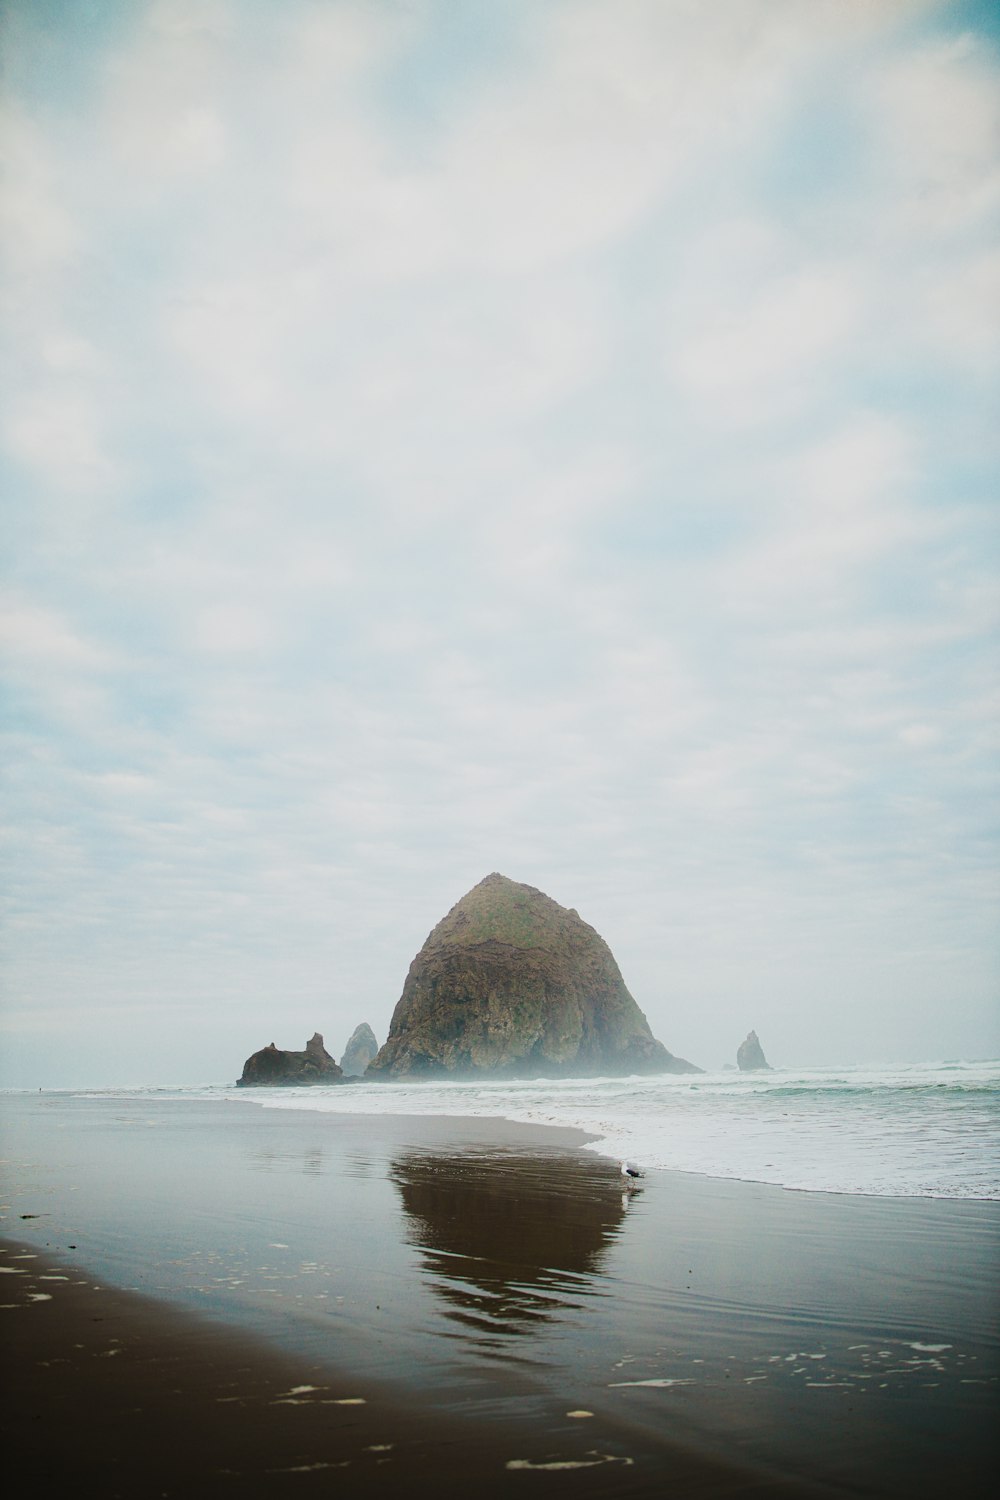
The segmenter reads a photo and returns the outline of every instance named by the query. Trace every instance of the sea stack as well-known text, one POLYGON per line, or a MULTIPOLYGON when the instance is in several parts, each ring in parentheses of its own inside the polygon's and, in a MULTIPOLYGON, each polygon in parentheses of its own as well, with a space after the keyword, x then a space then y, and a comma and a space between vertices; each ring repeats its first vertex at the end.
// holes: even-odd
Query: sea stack
POLYGON ((341 1069, 325 1049, 322 1036, 317 1031, 310 1040, 303 1051, 289 1051, 277 1049, 275 1043, 251 1055, 246 1062, 237 1086, 293 1086, 342 1082, 343 1076, 341 1069))
POLYGON ((368 1069, 368 1078, 432 1077, 563 1077, 698 1072, 702 1070, 675 1056, 652 1036, 647 1020, 627 989, 607 943, 576 914, 533 887, 493 873, 468 892, 435 927, 412 963, 392 1019, 388 1039, 368 1069))
POLYGON ((367 1023, 362 1022, 356 1028, 349 1039, 339 1066, 346 1077, 363 1076, 369 1064, 378 1052, 378 1043, 374 1033, 367 1023))
POLYGON ((751 1030, 745 1040, 740 1044, 737 1054, 737 1064, 740 1071, 749 1071, 772 1070, 767 1062, 757 1035, 755 1031, 751 1030))

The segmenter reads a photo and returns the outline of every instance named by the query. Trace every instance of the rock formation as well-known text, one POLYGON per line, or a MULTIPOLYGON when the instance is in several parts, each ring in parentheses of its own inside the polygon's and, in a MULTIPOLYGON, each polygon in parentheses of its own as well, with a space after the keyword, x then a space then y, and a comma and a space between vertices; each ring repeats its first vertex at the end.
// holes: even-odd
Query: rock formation
POLYGON ((345 1076, 359 1076, 364 1074, 369 1064, 378 1052, 378 1043, 374 1033, 368 1024, 363 1022, 352 1033, 340 1062, 341 1069, 345 1076))
POLYGON ((755 1031, 751 1030, 745 1040, 740 1044, 737 1054, 737 1064, 740 1071, 770 1070, 770 1066, 767 1062, 757 1035, 755 1031))
POLYGON ((593 928, 538 890, 494 873, 475 886, 435 927, 411 965, 386 1041, 367 1071, 369 1078, 449 1076, 581 1076, 702 1071, 670 1053, 653 1037, 645 1017, 627 989, 609 948, 593 928))
POLYGON ((277 1049, 273 1042, 247 1059, 238 1086, 266 1086, 328 1084, 340 1082, 344 1078, 341 1069, 325 1049, 322 1037, 317 1031, 306 1045, 305 1051, 288 1051, 277 1049))

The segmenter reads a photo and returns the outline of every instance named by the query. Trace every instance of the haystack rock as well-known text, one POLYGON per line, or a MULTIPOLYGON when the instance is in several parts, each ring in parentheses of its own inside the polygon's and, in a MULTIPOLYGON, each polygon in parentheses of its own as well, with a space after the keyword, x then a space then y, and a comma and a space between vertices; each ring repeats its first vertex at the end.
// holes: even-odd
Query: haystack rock
POLYGON ((342 1070, 325 1049, 322 1036, 317 1031, 306 1045, 305 1051, 288 1051, 277 1049, 274 1043, 252 1055, 245 1063, 242 1076, 238 1082, 239 1086, 269 1086, 323 1084, 337 1083, 343 1080, 342 1070))
POLYGON ((344 1075, 353 1077, 363 1075, 369 1064, 378 1052, 378 1043, 374 1033, 368 1023, 360 1023, 349 1039, 340 1063, 344 1075))
POLYGON ((702 1071, 672 1054, 653 1037, 645 1017, 627 989, 608 946, 593 928, 538 890, 494 873, 475 886, 435 927, 411 965, 386 1041, 367 1071, 368 1078, 449 1076, 568 1077, 702 1071))
POLYGON ((737 1064, 740 1071, 770 1070, 770 1066, 767 1062, 757 1035, 755 1031, 751 1030, 745 1040, 740 1044, 737 1054, 737 1064))

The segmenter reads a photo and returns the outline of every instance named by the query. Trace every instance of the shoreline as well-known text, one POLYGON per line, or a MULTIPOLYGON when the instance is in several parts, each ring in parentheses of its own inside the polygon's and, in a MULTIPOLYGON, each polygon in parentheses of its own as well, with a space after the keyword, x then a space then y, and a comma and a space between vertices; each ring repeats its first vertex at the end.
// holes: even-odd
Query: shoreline
MULTIPOLYGON (((580 1126, 554 1122, 524 1121, 502 1113, 474 1115, 442 1113, 375 1112, 370 1114, 359 1112, 329 1112, 339 1119, 412 1121, 418 1130, 432 1132, 438 1127, 441 1139, 452 1139, 457 1133, 475 1140, 481 1135, 495 1144, 524 1142, 527 1146, 581 1148, 605 1138, 595 1131, 580 1126)), ((902 1204, 929 1203, 954 1205, 977 1204, 1000 1206, 1000 1196, 994 1195, 925 1192, 891 1193, 854 1189, 806 1186, 777 1182, 761 1177, 728 1175, 708 1170, 670 1166, 657 1166, 645 1170, 654 1175, 759 1188, 772 1192, 804 1195, 811 1198, 825 1198, 848 1202, 855 1200, 902 1204)), ((267 1111, 268 1105, 243 1093, 240 1097, 224 1096, 225 1102, 239 1105, 246 1104, 267 1111)), ((621 1154, 610 1149, 587 1153, 595 1160, 618 1165, 621 1154)), ((294 1112, 294 1105, 281 1104, 280 1112, 294 1112)), ((382 1082, 379 1089, 392 1088, 392 1083, 382 1082)), ((303 1106, 302 1113, 312 1115, 313 1111, 303 1106)))
MULTIPOLYGON (((606 1159, 635 1158, 649 1169, 840 1196, 1000 1203, 1000 1165, 996 1116, 1000 1071, 996 1062, 941 1064, 910 1064, 872 1069, 854 1065, 839 1069, 771 1070, 765 1075, 726 1069, 691 1082, 674 1078, 594 1080, 602 1099, 596 1110, 585 1080, 491 1080, 476 1084, 429 1080, 349 1081, 353 1088, 241 1087, 236 1083, 60 1089, 50 1091, 49 1097, 195 1099, 251 1103, 262 1109, 379 1116, 382 1112, 416 1118, 496 1120, 499 1127, 579 1130, 606 1159), (809 1098, 796 1131, 786 1129, 803 1088, 809 1098), (882 1095, 887 1087, 896 1098, 887 1116, 882 1095)), ((13 1090, 7 1096, 31 1097, 31 1091, 13 1090)))
POLYGON ((624 1191, 615 1162, 585 1150, 586 1132, 492 1117, 354 1115, 253 1107, 253 1101, 101 1100, 29 1096, 7 1110, 11 1184, 0 1228, 8 1266, 12 1239, 33 1257, 0 1276, 1 1288, 22 1287, 25 1300, 0 1312, 17 1336, 7 1344, 8 1386, 18 1394, 7 1437, 31 1464, 58 1464, 59 1437, 24 1448, 40 1430, 28 1407, 66 1413, 66 1471, 117 1410, 120 1441, 137 1496, 142 1455, 171 1449, 170 1423, 204 1433, 185 1455, 168 1453, 180 1494, 222 1486, 210 1416, 224 1413, 231 1477, 273 1495, 319 1483, 341 1462, 356 1494, 395 1494, 420 1465, 429 1482, 510 1495, 512 1486, 555 1494, 652 1496, 679 1484, 686 1495, 932 1495, 959 1481, 965 1496, 990 1493, 999 1337, 984 1278, 996 1265, 1000 1209, 989 1201, 870 1198, 794 1192, 772 1186, 653 1170, 634 1193, 624 1191), (295 1459, 282 1479, 267 1456, 268 1436, 295 1459), (144 1382, 141 1402, 125 1374, 131 1363, 144 1382), (296 1386, 316 1386, 293 1405, 280 1398, 296 1386), (109 1308, 122 1331, 110 1351, 109 1308), (507 1469, 507 1463, 588 1466, 507 1469), (362 1396, 364 1407, 327 1404, 362 1396))

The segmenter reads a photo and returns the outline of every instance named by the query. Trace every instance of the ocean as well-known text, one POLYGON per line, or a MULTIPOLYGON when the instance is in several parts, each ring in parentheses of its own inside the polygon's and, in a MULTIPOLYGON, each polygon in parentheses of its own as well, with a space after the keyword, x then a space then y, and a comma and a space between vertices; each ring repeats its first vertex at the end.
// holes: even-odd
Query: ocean
POLYGON ((899 1197, 1000 1199, 1000 1061, 955 1061, 891 1066, 861 1066, 742 1074, 737 1071, 647 1078, 470 1082, 367 1083, 362 1080, 332 1087, 237 1089, 233 1084, 194 1088, 89 1091, 92 1096, 234 1097, 266 1109, 345 1114, 503 1118, 519 1123, 577 1128, 596 1138, 584 1149, 653 1168, 768 1184, 801 1191, 899 1197))
MULTIPOLYGON (((366 1083, 294 1089, 237 1089, 236 1084, 6 1093, 0 1101, 3 1148, 0 1240, 8 1243, 0 1317, 42 1317, 66 1287, 118 1288, 246 1334, 302 1364, 296 1391, 331 1390, 331 1399, 374 1401, 380 1389, 439 1414, 487 1423, 507 1456, 590 1470, 594 1451, 627 1466, 638 1496, 665 1493, 672 1453, 683 1449, 792 1481, 802 1495, 992 1495, 1000 1376, 1000 1311, 995 1294, 1000 1251, 1000 1063, 951 1064, 531 1082, 366 1083), (615 1162, 627 1156, 646 1170, 634 1191, 626 1189, 615 1162), (9 1295, 43 1254, 29 1297, 9 1295)), ((75 1358, 72 1339, 53 1358, 75 1358)))

